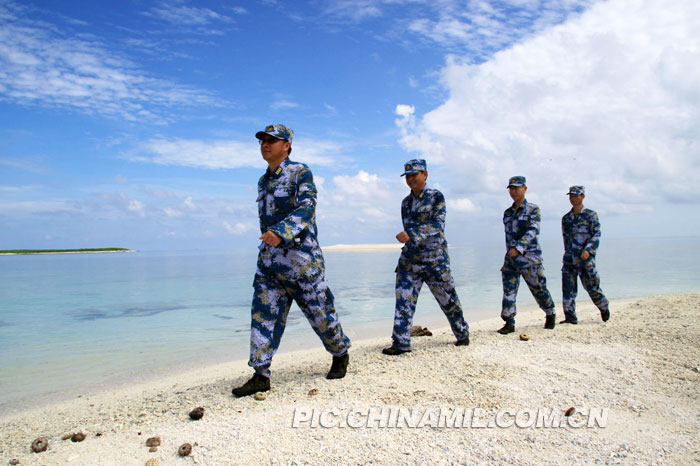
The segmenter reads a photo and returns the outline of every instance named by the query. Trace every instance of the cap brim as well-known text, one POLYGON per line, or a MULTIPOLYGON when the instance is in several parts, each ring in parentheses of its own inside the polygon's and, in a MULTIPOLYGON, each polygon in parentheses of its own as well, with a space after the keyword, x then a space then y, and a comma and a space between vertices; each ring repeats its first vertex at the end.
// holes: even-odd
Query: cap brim
POLYGON ((273 137, 277 139, 284 140, 286 141, 288 139, 282 138, 281 138, 272 134, 262 131, 260 131, 256 133, 255 136, 257 139, 263 139, 264 136, 269 136, 273 137))
POLYGON ((422 172, 420 170, 418 171, 409 171, 405 172, 399 176, 404 176, 410 174, 414 174, 422 172))

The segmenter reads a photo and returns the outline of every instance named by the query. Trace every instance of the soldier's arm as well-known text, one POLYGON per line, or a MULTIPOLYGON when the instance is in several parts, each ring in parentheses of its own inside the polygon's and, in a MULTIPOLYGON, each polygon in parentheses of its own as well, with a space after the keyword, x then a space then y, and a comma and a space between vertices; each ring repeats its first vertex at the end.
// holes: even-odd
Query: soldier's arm
POLYGON ((564 247, 564 260, 572 261, 570 257, 571 246, 570 241, 571 243, 570 233, 567 228, 568 220, 568 213, 562 217, 561 224, 564 247))
POLYGON ((515 249, 522 254, 527 250, 528 246, 536 241, 537 236, 539 233, 541 216, 539 208, 537 207, 532 210, 529 216, 529 220, 525 232, 517 242, 515 246, 515 249))
POLYGON ((600 242, 601 230, 599 220, 597 214, 593 211, 589 217, 589 221, 591 237, 588 241, 584 247, 584 250, 589 252, 590 256, 595 256, 598 247, 600 242))
POLYGON ((419 243, 432 236, 438 235, 445 230, 444 229, 446 214, 446 205, 444 195, 438 192, 433 200, 430 219, 426 222, 405 230, 413 242, 419 243))
POLYGON ((304 167, 296 174, 297 188, 295 199, 295 208, 289 215, 279 222, 268 229, 278 235, 285 244, 290 242, 304 230, 310 227, 311 222, 315 214, 316 196, 317 193, 312 174, 308 167, 304 167))

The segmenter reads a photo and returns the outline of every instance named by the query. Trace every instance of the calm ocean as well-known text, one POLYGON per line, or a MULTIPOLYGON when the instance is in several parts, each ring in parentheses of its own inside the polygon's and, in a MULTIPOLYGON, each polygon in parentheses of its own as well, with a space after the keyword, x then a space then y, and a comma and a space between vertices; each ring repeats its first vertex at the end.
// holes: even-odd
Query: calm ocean
MULTIPOLYGON (((0 408, 9 409, 28 403, 86 392, 130 380, 138 380, 200 365, 247 358, 252 284, 257 249, 241 251, 139 252, 131 253, 0 256, 0 408)), ((699 238, 605 239, 600 248, 597 261, 605 294, 612 299, 700 290, 699 238)), ((354 339, 385 335, 389 344, 393 317, 394 297, 394 272, 399 250, 362 252, 326 251, 327 275, 345 331, 354 339)), ((501 295, 500 269, 504 252, 503 242, 450 246, 453 273, 468 322, 499 315, 501 295)), ((281 351, 321 346, 297 306, 292 307, 281 351)), ((560 257, 562 244, 543 244, 548 284, 561 313, 560 257)), ((418 304, 415 323, 448 325, 425 285, 418 304)), ((518 300, 519 305, 535 304, 526 286, 522 282, 518 300)), ((579 300, 590 299, 580 286, 579 300)))

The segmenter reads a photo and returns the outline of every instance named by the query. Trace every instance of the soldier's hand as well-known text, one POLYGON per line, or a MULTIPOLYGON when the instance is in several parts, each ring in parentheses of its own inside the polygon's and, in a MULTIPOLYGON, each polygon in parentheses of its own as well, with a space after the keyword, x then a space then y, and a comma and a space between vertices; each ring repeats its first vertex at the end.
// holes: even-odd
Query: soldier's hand
POLYGON ((402 231, 396 235, 396 239, 400 242, 402 243, 406 243, 410 241, 410 237, 406 231, 402 231))
POLYGON ((277 234, 272 231, 268 230, 260 236, 259 240, 260 239, 270 246, 278 246, 282 241, 282 240, 277 234))
POLYGON ((508 252, 508 255, 511 257, 515 257, 521 254, 520 253, 516 248, 510 248, 508 252))
POLYGON ((581 255, 581 259, 586 260, 588 260, 590 256, 590 253, 586 250, 584 250, 581 255))

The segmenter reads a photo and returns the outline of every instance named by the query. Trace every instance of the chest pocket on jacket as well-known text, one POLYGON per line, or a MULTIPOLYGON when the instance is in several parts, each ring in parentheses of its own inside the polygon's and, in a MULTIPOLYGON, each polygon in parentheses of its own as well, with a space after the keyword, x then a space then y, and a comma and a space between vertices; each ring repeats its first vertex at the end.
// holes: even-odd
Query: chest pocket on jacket
POLYGON ((284 185, 277 185, 269 198, 270 202, 271 202, 273 211, 280 212, 288 212, 293 210, 295 199, 295 190, 292 186, 284 185))
POLYGON ((575 232, 580 233, 588 233, 590 229, 590 223, 586 220, 582 220, 575 224, 574 228, 575 232))
POLYGON ((517 231, 521 232, 522 234, 527 229, 529 225, 531 220, 530 215, 522 215, 517 217, 517 231))
POLYGON ((504 218, 504 224, 508 232, 512 234, 523 234, 526 230, 530 222, 530 215, 520 215, 512 218, 504 218))
POLYGON ((419 223, 424 223, 428 222, 431 218, 433 214, 433 209, 431 205, 422 205, 415 210, 411 216, 414 219, 419 223))

